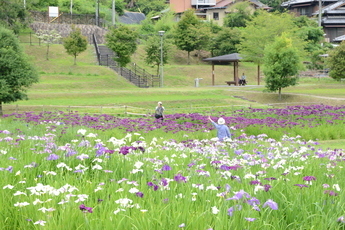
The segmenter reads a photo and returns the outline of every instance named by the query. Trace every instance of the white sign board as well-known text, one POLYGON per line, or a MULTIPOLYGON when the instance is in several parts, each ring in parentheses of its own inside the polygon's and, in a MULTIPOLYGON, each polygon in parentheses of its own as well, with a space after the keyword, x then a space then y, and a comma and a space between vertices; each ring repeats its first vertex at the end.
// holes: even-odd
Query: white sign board
POLYGON ((58 17, 59 15, 59 11, 58 7, 55 7, 49 6, 49 10, 48 8, 49 13, 49 17, 58 17))

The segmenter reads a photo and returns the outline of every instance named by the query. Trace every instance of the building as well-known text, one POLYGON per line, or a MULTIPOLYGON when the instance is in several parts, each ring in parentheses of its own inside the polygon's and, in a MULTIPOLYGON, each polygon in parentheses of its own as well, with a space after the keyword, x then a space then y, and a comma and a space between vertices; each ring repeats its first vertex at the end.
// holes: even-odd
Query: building
POLYGON ((297 16, 302 16, 304 15, 316 19, 323 28, 325 35, 326 41, 331 42, 339 41, 339 39, 344 39, 345 31, 345 0, 336 1, 336 0, 292 0, 285 2, 283 2, 281 6, 288 9, 289 11, 294 13, 297 16), (319 17, 319 6, 321 3, 321 17, 319 17))
POLYGON ((200 18, 204 20, 210 21, 212 20, 219 25, 223 25, 223 21, 227 14, 233 12, 234 7, 237 3, 241 2, 246 1, 250 3, 250 10, 263 9, 267 10, 271 8, 257 0, 170 0, 168 2, 173 11, 180 15, 185 11, 189 9, 195 9, 195 14, 200 18))

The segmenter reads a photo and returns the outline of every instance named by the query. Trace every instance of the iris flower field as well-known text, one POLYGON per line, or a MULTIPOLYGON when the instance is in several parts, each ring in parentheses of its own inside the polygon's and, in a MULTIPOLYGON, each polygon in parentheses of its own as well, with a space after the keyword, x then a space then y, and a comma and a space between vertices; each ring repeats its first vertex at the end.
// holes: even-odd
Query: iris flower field
POLYGON ((208 111, 214 121, 223 116, 232 133, 232 139, 221 142, 216 139, 216 131, 205 114, 199 113, 166 115, 164 120, 157 120, 151 115, 140 117, 121 117, 104 114, 89 114, 61 111, 16 113, 4 115, 0 121, 0 229, 6 230, 21 229, 65 229, 70 230, 99 229, 172 230, 176 229, 193 230, 266 229, 345 229, 345 156, 344 149, 325 148, 318 142, 322 140, 345 139, 344 123, 345 106, 312 105, 264 109, 249 108, 233 111, 230 116, 226 111, 208 111))

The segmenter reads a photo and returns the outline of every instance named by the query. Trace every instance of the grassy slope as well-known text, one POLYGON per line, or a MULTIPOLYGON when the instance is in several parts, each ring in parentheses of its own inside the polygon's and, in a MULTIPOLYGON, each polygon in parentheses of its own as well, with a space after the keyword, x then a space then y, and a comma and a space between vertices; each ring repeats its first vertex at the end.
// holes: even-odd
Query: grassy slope
MULTIPOLYGON (((28 94, 30 100, 15 103, 20 106, 27 105, 26 110, 35 110, 37 105, 83 106, 87 105, 98 106, 106 106, 123 105, 141 107, 141 111, 135 108, 133 112, 150 112, 155 105, 157 101, 164 101, 168 113, 183 112, 196 112, 195 107, 206 107, 210 110, 216 106, 242 105, 247 106, 261 107, 269 103, 294 103, 298 104, 309 103, 322 103, 332 105, 344 104, 345 95, 344 85, 329 79, 321 79, 303 78, 299 86, 283 89, 283 101, 278 101, 277 93, 262 93, 264 81, 261 79, 261 86, 257 87, 256 72, 256 66, 252 63, 240 63, 239 71, 246 73, 250 86, 243 87, 225 86, 224 81, 232 79, 233 67, 228 65, 215 66, 216 84, 223 87, 211 87, 211 65, 198 60, 193 54, 191 58, 191 65, 186 65, 187 52, 175 51, 171 53, 170 63, 164 66, 165 75, 164 82, 164 88, 157 88, 141 89, 134 86, 108 68, 97 65, 93 46, 89 46, 87 51, 77 56, 77 65, 73 65, 73 57, 67 55, 61 45, 54 45, 50 47, 49 60, 46 60, 46 46, 26 45, 25 50, 30 57, 40 73, 40 82, 29 89, 28 94), (203 78, 198 89, 194 87, 194 81, 196 77, 203 78)), ((132 61, 154 74, 156 70, 144 64, 144 53, 143 46, 139 46, 138 52, 132 56, 132 61)), ((344 146, 344 140, 324 142, 326 147, 344 146)), ((4 105, 4 112, 11 112, 9 108, 14 105, 4 105)), ((88 112, 100 112, 92 109, 87 108, 88 112)))
MULTIPOLYGON (((123 105, 134 106, 150 110, 159 101, 164 101, 171 108, 198 107, 206 107, 232 105, 259 106, 270 103, 310 103, 343 104, 343 100, 334 100, 326 97, 336 97, 345 98, 344 85, 328 79, 311 79, 303 80, 299 86, 283 89, 283 101, 278 101, 277 94, 267 93, 262 93, 264 81, 261 79, 261 86, 257 87, 256 72, 256 66, 252 63, 240 62, 239 73, 245 72, 251 86, 243 87, 225 86, 225 81, 233 78, 233 67, 229 65, 215 66, 215 84, 222 87, 211 87, 211 65, 199 60, 192 52, 191 59, 191 65, 187 65, 187 53, 175 49, 171 52, 169 62, 164 68, 164 88, 157 88, 141 89, 134 86, 108 68, 97 65, 93 46, 89 46, 87 51, 77 56, 77 65, 73 65, 73 57, 66 54, 62 45, 51 45, 49 53, 49 60, 46 60, 46 46, 26 45, 25 49, 40 73, 41 82, 29 89, 28 93, 30 100, 17 102, 20 105, 61 105, 66 106, 89 105, 99 106, 116 105, 123 105), (194 87, 194 78, 202 78, 199 89, 194 87), (315 97, 316 94, 325 98, 315 97)), ((144 50, 141 44, 131 60, 152 73, 156 73, 156 68, 151 68, 144 63, 144 50)))

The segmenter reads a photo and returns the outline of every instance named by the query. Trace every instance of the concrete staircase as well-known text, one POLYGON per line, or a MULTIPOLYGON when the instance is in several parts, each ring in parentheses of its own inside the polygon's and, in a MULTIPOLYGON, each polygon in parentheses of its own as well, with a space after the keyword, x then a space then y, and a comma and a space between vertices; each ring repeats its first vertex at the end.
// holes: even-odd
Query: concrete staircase
POLYGON ((159 77, 155 75, 150 74, 143 69, 139 67, 134 63, 127 65, 127 67, 120 67, 118 63, 114 60, 115 55, 114 52, 107 47, 103 45, 97 45, 98 49, 99 55, 97 55, 99 60, 99 65, 107 66, 112 69, 120 75, 127 79, 128 81, 137 86, 141 88, 155 87, 159 86, 159 77))

